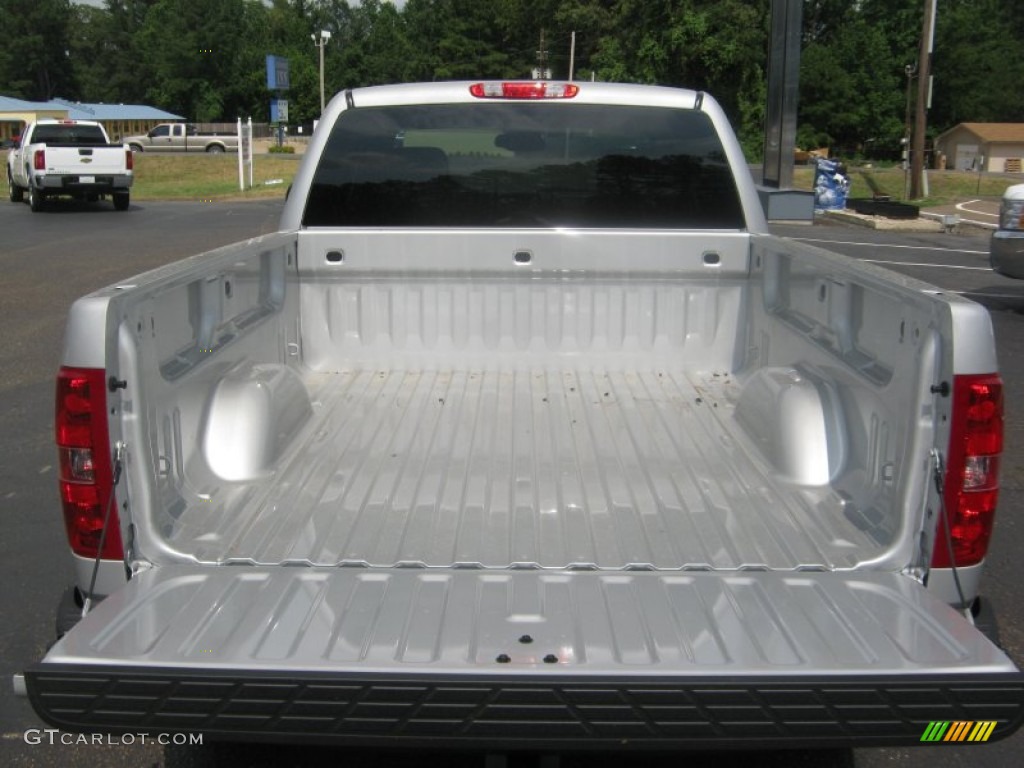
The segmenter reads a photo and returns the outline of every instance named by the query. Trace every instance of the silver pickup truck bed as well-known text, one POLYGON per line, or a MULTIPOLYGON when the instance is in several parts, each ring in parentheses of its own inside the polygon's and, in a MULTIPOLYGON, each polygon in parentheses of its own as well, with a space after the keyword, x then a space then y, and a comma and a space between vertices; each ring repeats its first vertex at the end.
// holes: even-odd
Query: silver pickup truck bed
MULTIPOLYGON (((984 722, 992 739, 1013 731, 1024 714, 1024 685, 1012 662, 961 616, 900 569, 916 536, 893 521, 913 485, 898 472, 900 408, 927 384, 894 373, 898 354, 934 355, 929 332, 833 349, 828 324, 877 323, 887 287, 871 269, 783 259, 777 241, 721 243, 724 265, 711 281, 680 274, 612 281, 479 274, 458 288, 436 275, 361 275, 352 250, 344 278, 279 235, 207 256, 200 278, 185 265, 109 291, 119 319, 129 476, 154 513, 131 517, 137 572, 25 674, 33 704, 52 724, 71 729, 182 729, 235 737, 373 744, 473 744, 491 749, 721 746, 906 744, 938 721, 984 722), (792 408, 781 443, 821 448, 788 456, 773 451, 771 414, 792 408), (765 316, 763 286, 783 274, 790 283, 784 308, 765 316), (781 364, 801 338, 816 338, 795 369, 781 364), (219 323, 196 320, 206 295, 219 323), (852 482, 890 505, 846 493, 852 482), (192 295, 192 323, 175 321, 192 295), (197 335, 184 350, 175 329, 197 335), (760 330, 780 323, 770 344, 760 330), (282 364, 301 349, 304 365, 282 364), (824 283, 836 305, 820 301, 824 283)), ((922 294, 900 309, 907 328, 941 325, 934 300, 922 294)))
POLYGON ((848 511, 841 497, 828 488, 804 489, 774 481, 772 467, 750 449, 749 439, 737 430, 734 414, 740 388, 728 372, 695 374, 676 369, 602 372, 591 370, 371 370, 310 374, 305 379, 313 405, 312 422, 272 476, 222 507, 219 498, 191 504, 179 519, 169 545, 207 563, 346 565, 502 568, 517 567, 627 569, 832 569, 849 567, 883 549, 867 520, 848 511))

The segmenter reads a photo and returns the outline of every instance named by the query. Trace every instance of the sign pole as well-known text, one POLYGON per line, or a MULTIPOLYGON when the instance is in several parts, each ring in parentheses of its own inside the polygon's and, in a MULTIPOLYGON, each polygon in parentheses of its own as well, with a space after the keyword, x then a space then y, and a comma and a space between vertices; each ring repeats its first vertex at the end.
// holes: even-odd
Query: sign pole
POLYGON ((288 59, 270 54, 266 55, 267 68, 267 89, 278 93, 277 97, 271 97, 270 104, 271 122, 277 125, 278 147, 283 145, 284 124, 288 122, 288 100, 279 97, 290 88, 289 67, 288 59))
POLYGON ((249 116, 247 125, 248 145, 249 184, 251 189, 254 185, 253 176, 254 154, 252 122, 252 118, 249 116))
POLYGON ((244 191, 245 187, 244 182, 243 161, 244 155, 244 149, 242 127, 242 122, 240 117, 237 117, 237 124, 238 152, 238 165, 240 190, 244 191))

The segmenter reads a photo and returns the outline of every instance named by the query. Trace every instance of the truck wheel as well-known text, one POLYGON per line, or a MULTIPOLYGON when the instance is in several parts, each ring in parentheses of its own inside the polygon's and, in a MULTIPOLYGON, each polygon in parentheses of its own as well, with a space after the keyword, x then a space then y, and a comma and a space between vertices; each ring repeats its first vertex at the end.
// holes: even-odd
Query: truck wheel
POLYGON ((28 192, 28 200, 30 207, 33 212, 39 212, 45 209, 45 196, 41 191, 37 190, 34 186, 30 186, 28 192))
POLYGON ((10 171, 9 168, 7 173, 9 189, 9 198, 12 203, 18 203, 22 202, 24 193, 23 189, 15 184, 10 171))
POLYGON ((223 146, 216 144, 212 144, 206 148, 206 153, 217 154, 224 153, 225 150, 223 146))
POLYGON ((128 210, 130 202, 130 194, 126 192, 122 193, 113 193, 112 198, 115 210, 120 211, 128 210))

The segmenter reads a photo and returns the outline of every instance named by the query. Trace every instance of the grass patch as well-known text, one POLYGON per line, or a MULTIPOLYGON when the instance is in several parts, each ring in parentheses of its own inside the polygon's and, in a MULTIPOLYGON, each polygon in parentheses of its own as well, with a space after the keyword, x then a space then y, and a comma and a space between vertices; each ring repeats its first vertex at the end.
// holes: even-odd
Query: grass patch
MULTIPOLYGON (((232 154, 168 155, 136 153, 135 158, 132 198, 136 200, 205 200, 235 198, 283 198, 297 171, 300 157, 292 155, 274 154, 262 154, 254 156, 253 171, 253 188, 243 191, 239 189, 238 157, 232 154), (265 181, 282 180, 280 184, 267 185, 265 181)), ((245 167, 245 178, 248 185, 248 168, 245 167)))
MULTIPOLYGON (((936 207, 981 198, 1000 199, 1008 186, 1023 181, 1019 175, 995 174, 986 173, 981 175, 960 171, 941 171, 929 170, 928 174, 929 196, 922 200, 910 201, 922 207, 936 207)), ((873 193, 868 181, 869 177, 880 193, 889 195, 893 200, 905 201, 905 175, 903 169, 895 168, 849 168, 851 185, 849 197, 860 198, 871 198, 873 193)), ((812 167, 797 167, 794 172, 794 188, 813 190, 814 171, 812 167)))
MULTIPOLYGON (((137 153, 135 157, 135 178, 131 196, 137 200, 186 200, 282 198, 296 174, 301 156, 285 154, 257 154, 254 159, 253 173, 254 187, 243 192, 239 189, 237 155, 169 155, 137 153), (280 184, 265 184, 280 179, 280 184)), ((913 202, 924 207, 934 207, 979 198, 1000 199, 1008 186, 1024 182, 1024 177, 1018 174, 970 173, 959 171, 928 171, 930 193, 927 199, 913 202)), ((850 168, 851 187, 849 197, 873 197, 867 180, 869 176, 880 191, 899 201, 904 199, 905 176, 902 168, 850 168)), ((450 152, 495 152, 493 146, 461 136, 451 147, 445 147, 450 152)), ((798 189, 813 190, 814 170, 807 165, 794 168, 793 186, 798 189)), ((6 162, 6 151, 0 151, 0 162, 6 162)), ((407 144, 414 146, 416 141, 407 137, 407 144)))
MULTIPOLYGON (((237 155, 161 155, 136 153, 133 198, 143 200, 254 198, 283 197, 298 168, 299 156, 280 154, 259 154, 254 159, 254 187, 243 192, 239 190, 237 155), (284 183, 268 186, 263 182, 280 179, 284 183)), ((928 171, 930 193, 927 199, 912 202, 923 207, 934 207, 979 198, 1000 199, 1008 186, 1022 181, 1021 175, 987 174, 966 173, 961 171, 928 171)), ((905 175, 901 168, 850 169, 851 184, 850 197, 872 197, 873 193, 866 178, 871 178, 877 188, 895 200, 904 200, 905 175)), ((814 171, 812 167, 797 167, 794 172, 794 188, 813 190, 814 171)), ((462 138, 446 149, 450 152, 486 151, 485 145, 462 138)), ((412 146, 416 143, 407 138, 407 144, 412 146)))

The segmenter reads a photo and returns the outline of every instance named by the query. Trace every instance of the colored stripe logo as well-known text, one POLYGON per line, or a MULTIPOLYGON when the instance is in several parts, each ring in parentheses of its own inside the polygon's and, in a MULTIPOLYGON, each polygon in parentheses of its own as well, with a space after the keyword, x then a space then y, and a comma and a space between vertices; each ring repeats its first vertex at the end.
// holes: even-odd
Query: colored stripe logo
POLYGON ((920 740, 924 742, 986 742, 994 731, 997 721, 932 721, 926 728, 920 740))

